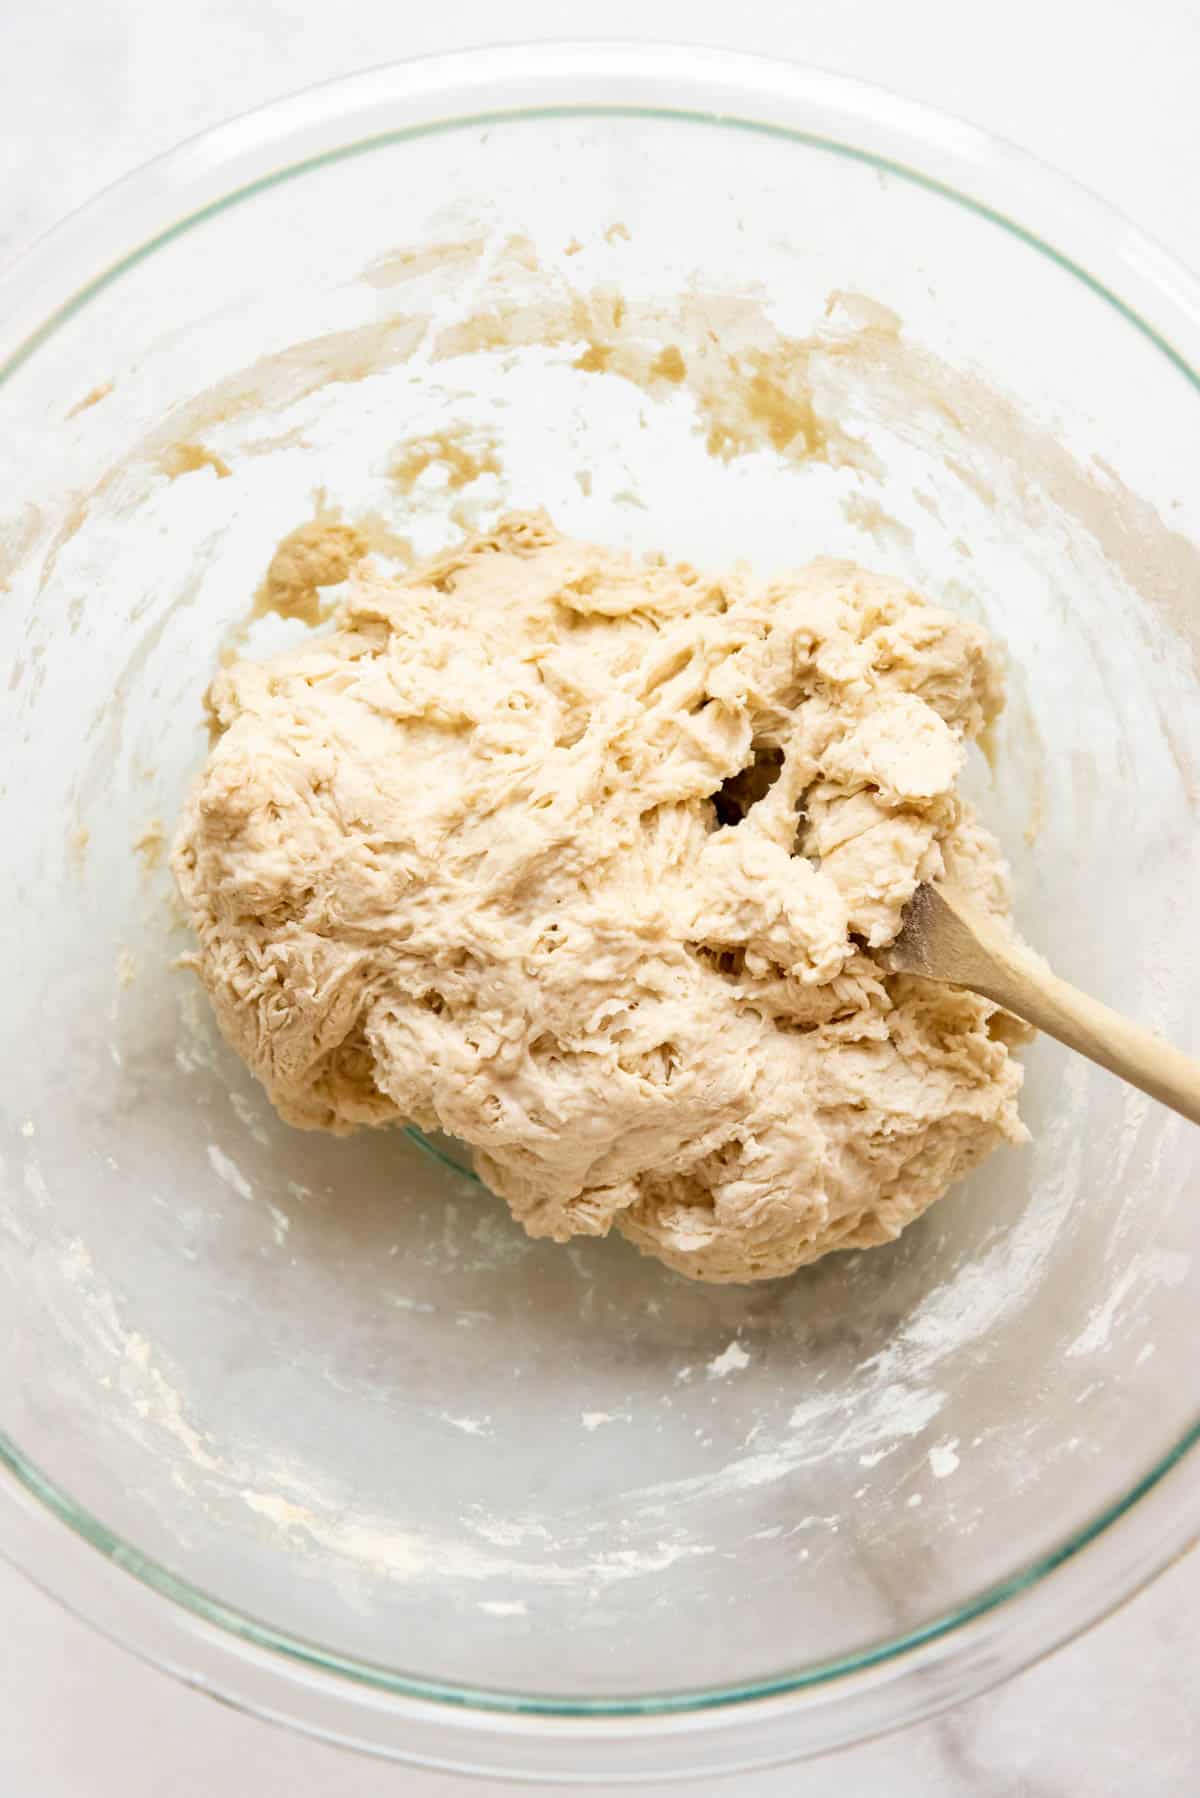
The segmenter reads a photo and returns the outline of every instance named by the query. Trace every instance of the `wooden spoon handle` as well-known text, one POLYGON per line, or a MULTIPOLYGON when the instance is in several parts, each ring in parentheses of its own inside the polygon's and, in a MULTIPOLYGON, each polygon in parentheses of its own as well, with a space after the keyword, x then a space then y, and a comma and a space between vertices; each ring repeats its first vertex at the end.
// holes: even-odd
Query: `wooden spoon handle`
POLYGON ((925 938, 927 966, 919 967, 914 956, 905 960, 909 970, 968 986, 1200 1125, 1200 1063, 1053 974, 1039 958, 1023 949, 949 887, 921 888, 913 905, 930 906, 922 930, 920 913, 913 919, 914 939, 925 938))

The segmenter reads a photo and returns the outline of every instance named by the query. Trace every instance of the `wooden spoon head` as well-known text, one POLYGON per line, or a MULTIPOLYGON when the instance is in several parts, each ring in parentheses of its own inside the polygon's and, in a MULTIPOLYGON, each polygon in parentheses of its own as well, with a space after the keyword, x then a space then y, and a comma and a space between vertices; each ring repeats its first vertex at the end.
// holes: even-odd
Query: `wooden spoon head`
POLYGON ((974 908, 952 885, 920 883, 906 907, 900 934, 879 956, 889 971, 909 973, 971 988, 994 998, 995 955, 1008 951, 1009 939, 993 921, 974 908))
POLYGON ((929 883, 920 883, 904 910, 901 931, 891 944, 878 951, 878 959, 890 973, 910 973, 932 978, 938 977, 936 950, 941 913, 948 910, 934 888, 929 883))

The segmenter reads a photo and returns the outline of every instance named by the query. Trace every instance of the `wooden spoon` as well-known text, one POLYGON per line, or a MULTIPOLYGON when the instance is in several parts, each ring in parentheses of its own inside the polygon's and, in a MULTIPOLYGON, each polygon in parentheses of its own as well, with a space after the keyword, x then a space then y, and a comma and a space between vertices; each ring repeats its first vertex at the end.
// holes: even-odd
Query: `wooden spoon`
POLYGON ((1022 948, 949 885, 922 883, 906 907, 902 931, 881 957, 892 971, 911 973, 974 990, 1200 1125, 1200 1063, 1057 977, 1036 957, 1022 948))

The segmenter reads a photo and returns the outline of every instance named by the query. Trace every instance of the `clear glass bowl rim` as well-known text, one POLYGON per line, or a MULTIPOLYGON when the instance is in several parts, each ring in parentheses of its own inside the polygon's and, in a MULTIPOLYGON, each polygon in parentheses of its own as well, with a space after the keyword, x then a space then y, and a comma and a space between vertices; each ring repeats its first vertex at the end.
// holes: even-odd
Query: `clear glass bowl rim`
MULTIPOLYGON (((941 1710, 1047 1654, 1128 1598, 1200 1537, 1200 1415, 1159 1463, 1139 1473, 1123 1496, 1030 1562, 904 1637, 733 1687, 577 1700, 451 1686, 335 1655, 213 1599, 115 1535, 56 1486, 0 1430, 0 1553, 94 1627, 154 1664, 242 1709, 351 1746, 429 1766, 529 1778, 630 1779, 755 1766, 834 1748, 941 1710)), ((105 286, 206 216, 316 167, 433 131, 558 115, 602 112, 697 121, 776 136, 864 160, 983 216, 1078 278, 1156 346, 1200 395, 1200 281, 1099 197, 980 128, 845 76, 713 47, 603 41, 498 46, 419 58, 321 84, 201 134, 133 172, 64 220, 0 275, 0 386, 105 286)))

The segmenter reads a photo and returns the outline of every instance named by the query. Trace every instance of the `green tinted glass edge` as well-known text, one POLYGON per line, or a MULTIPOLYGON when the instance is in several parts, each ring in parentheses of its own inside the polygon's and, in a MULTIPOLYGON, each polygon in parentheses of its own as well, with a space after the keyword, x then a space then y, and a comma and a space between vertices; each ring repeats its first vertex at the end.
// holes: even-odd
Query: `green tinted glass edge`
POLYGON ((670 1715, 712 1709, 799 1692, 882 1665, 940 1639, 1025 1592, 1083 1550, 1144 1498, 1200 1441, 1199 1423, 1128 1493, 1093 1517, 1081 1531, 1019 1572, 993 1585, 958 1609, 900 1637, 807 1668, 738 1685, 707 1690, 595 1699, 545 1699, 494 1689, 452 1685, 401 1674, 330 1651, 281 1632, 208 1596, 137 1550, 97 1520, 82 1512, 0 1432, 0 1467, 7 1469, 39 1502, 110 1561, 151 1589, 203 1620, 259 1648, 282 1653, 295 1662, 400 1696, 504 1714, 588 1718, 670 1715))
POLYGON ((551 119, 596 116, 660 119, 711 126, 804 144, 903 178, 958 205, 1005 230, 1081 282, 1139 330, 1200 391, 1200 375, 1174 346, 1122 299, 1086 269, 1005 214, 908 165, 814 133, 685 108, 650 108, 616 105, 554 106, 492 111, 379 133, 301 160, 248 183, 199 208, 152 237, 88 282, 36 329, 0 367, 0 385, 18 370, 31 355, 95 296, 158 250, 204 221, 310 171, 335 164, 386 146, 462 130, 551 119))

